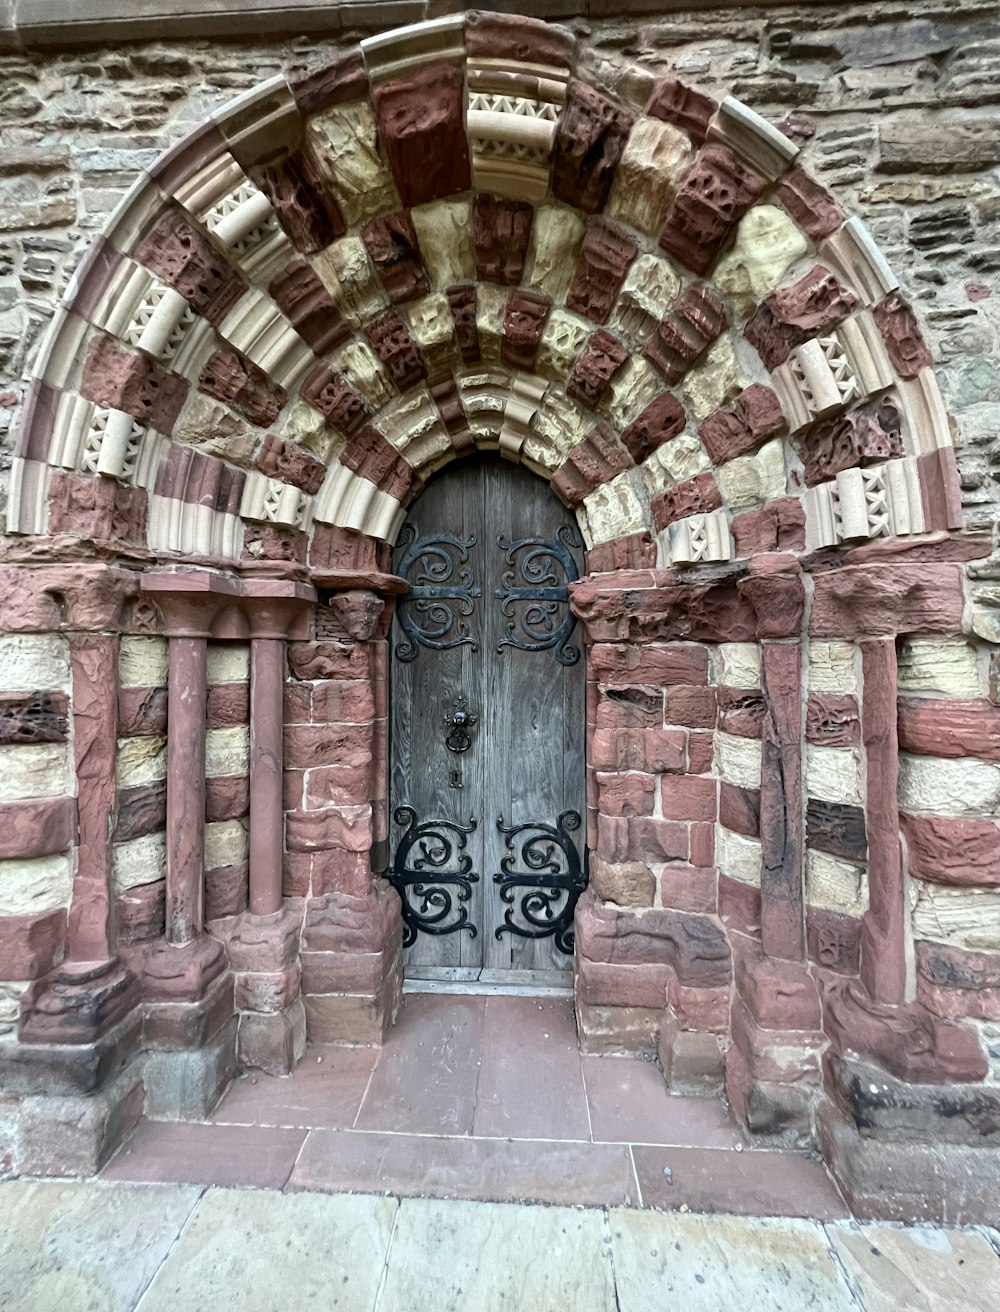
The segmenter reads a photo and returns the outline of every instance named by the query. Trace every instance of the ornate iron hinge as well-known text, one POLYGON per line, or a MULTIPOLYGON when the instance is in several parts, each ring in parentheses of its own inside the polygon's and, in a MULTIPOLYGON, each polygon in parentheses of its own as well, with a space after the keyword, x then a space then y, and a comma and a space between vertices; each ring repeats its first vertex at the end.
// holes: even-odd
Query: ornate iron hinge
POLYGON ((567 643, 577 621, 569 606, 568 584, 579 579, 578 567, 569 549, 583 546, 571 525, 563 525, 557 530, 556 541, 533 537, 510 541, 501 536, 496 539, 509 567, 503 573, 495 595, 501 602, 501 613, 509 619, 497 650, 509 645, 528 652, 555 649, 556 659, 563 665, 574 665, 579 659, 580 649, 567 643))
POLYGON ((412 523, 402 528, 400 544, 404 549, 397 566, 397 573, 410 583, 409 592, 397 601, 396 614, 405 636, 395 647, 395 654, 401 661, 408 662, 415 660, 420 646, 441 650, 467 645, 478 651, 478 644, 472 636, 465 618, 473 615, 476 599, 482 596, 482 589, 475 585, 472 570, 462 567, 467 562, 470 548, 476 544, 475 535, 465 539, 443 534, 420 538, 412 523))
POLYGON ((407 826, 396 848, 392 869, 387 877, 401 897, 403 922, 403 947, 412 946, 419 932, 440 936, 465 930, 475 939, 478 929, 469 921, 467 904, 471 898, 472 884, 479 881, 480 875, 472 870, 471 857, 465 852, 467 836, 477 828, 477 820, 473 817, 467 826, 438 818, 418 823, 415 809, 401 805, 394 813, 396 824, 407 826))
POLYGON ((501 872, 493 875, 494 882, 498 884, 502 901, 508 905, 503 924, 494 931, 498 940, 507 932, 532 940, 553 936, 557 947, 563 953, 572 954, 574 949, 574 916, 577 903, 587 884, 587 875, 569 832, 580 828, 581 818, 578 812, 568 810, 561 813, 555 826, 537 821, 508 828, 498 817, 497 828, 504 836, 509 855, 501 859, 501 872), (519 890, 526 890, 517 907, 513 904, 519 890))

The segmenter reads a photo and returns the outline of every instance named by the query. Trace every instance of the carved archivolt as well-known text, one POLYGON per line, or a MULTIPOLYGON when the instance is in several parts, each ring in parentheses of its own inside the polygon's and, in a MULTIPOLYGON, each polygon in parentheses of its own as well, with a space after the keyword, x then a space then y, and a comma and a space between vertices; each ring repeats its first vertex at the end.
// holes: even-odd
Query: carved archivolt
POLYGON ((662 566, 729 560, 748 540, 733 529, 733 513, 780 502, 782 523, 803 525, 785 545, 798 550, 955 528, 961 521, 947 419, 916 319, 871 237, 799 166, 797 144, 732 97, 719 102, 670 78, 635 77, 626 62, 604 68, 597 87, 571 33, 554 26, 471 13, 386 33, 291 82, 279 76, 221 110, 141 176, 80 267, 37 358, 14 462, 8 516, 12 534, 73 531, 69 477, 102 479, 123 489, 105 536, 154 552, 238 559, 264 523, 310 536, 322 524, 391 542, 422 479, 478 446, 528 464, 576 509, 589 546, 648 533, 662 566), (715 468, 709 505, 689 496, 690 482, 715 468))

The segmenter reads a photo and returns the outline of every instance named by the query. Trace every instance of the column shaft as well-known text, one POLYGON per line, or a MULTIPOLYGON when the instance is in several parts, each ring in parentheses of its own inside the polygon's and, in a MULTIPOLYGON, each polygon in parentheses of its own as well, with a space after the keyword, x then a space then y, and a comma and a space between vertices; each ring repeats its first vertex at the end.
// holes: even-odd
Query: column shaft
POLYGON ((205 817, 206 670, 207 644, 204 637, 170 637, 168 686, 166 930, 167 941, 178 946, 194 940, 203 930, 205 817))
POLYGON ((277 913, 282 907, 283 823, 283 789, 282 785, 283 729, 284 641, 272 638, 253 638, 251 642, 250 697, 250 799, 249 896, 251 914, 264 916, 277 913))

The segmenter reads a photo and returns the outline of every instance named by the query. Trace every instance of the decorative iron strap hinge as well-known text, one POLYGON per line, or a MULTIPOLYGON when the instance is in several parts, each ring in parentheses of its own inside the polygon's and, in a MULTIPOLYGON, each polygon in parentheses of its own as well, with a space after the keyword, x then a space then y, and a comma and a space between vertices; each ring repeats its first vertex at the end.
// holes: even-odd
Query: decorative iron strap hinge
POLYGON ((498 941, 506 932, 530 939, 553 937, 558 950, 570 956, 574 949, 574 916, 577 903, 587 884, 587 876, 570 833, 581 826, 580 813, 568 810, 561 813, 555 826, 536 821, 507 828, 500 816, 496 826, 504 836, 509 855, 501 859, 501 873, 494 873, 493 879, 499 886, 501 900, 508 905, 503 924, 494 931, 498 941), (526 890, 517 907, 513 904, 519 890, 526 890))
POLYGON ((474 613, 476 599, 482 596, 481 588, 475 585, 472 569, 462 568, 467 562, 470 548, 477 543, 474 535, 464 539, 444 534, 420 538, 413 524, 406 524, 400 533, 400 545, 405 549, 397 564, 397 573, 409 583, 409 591, 397 601, 396 614, 405 636, 395 647, 395 654, 402 662, 411 662, 417 657, 420 645, 440 651, 468 644, 477 652, 478 646, 465 619, 474 613))
POLYGON ((418 932, 439 936, 466 930, 474 939, 479 931, 469 920, 467 904, 471 899, 472 885, 480 880, 480 875, 472 870, 471 857, 465 852, 467 836, 477 828, 477 820, 473 817, 467 826, 438 818, 418 823, 416 811, 408 806, 400 806, 394 813, 396 824, 407 826, 396 848, 392 869, 387 877, 402 899, 403 947, 414 944, 418 932))
POLYGON ((509 541, 501 535, 497 539, 508 566, 495 593, 501 604, 501 612, 508 620, 503 637, 497 645, 498 652, 508 645, 528 652, 555 649, 556 659, 563 665, 573 665, 579 660, 580 648, 567 644, 577 620, 570 610, 568 584, 579 579, 578 568, 569 548, 583 548, 572 525, 563 525, 557 530, 556 541, 535 537, 509 541))

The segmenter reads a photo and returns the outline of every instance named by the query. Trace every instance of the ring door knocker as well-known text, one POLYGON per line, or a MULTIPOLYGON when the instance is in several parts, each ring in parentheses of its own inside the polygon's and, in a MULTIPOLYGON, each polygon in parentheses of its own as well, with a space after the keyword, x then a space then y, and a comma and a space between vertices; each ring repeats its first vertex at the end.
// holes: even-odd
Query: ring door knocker
POLYGON ((479 717, 468 709, 466 697, 455 698, 453 711, 444 715, 443 720, 449 730, 445 739, 445 746, 452 752, 458 754, 468 751, 472 744, 471 731, 478 722, 479 717))

